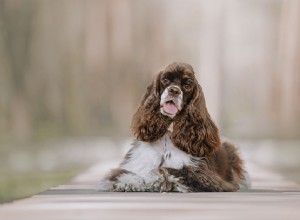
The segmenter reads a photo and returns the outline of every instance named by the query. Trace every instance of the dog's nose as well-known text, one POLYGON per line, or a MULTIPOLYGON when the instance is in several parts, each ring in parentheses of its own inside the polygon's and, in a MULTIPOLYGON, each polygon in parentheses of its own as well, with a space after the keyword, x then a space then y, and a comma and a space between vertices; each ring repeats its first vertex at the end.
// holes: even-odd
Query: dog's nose
POLYGON ((176 86, 170 86, 168 89, 169 94, 176 97, 177 96, 181 93, 180 88, 176 86))

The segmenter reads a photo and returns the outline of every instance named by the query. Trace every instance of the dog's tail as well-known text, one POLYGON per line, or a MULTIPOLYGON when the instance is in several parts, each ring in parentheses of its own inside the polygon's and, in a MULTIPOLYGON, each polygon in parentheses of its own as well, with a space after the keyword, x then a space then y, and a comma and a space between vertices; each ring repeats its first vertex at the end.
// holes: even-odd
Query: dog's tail
POLYGON ((251 183, 249 175, 245 169, 244 168, 244 163, 240 156, 238 149, 232 144, 228 142, 224 142, 223 141, 222 146, 225 150, 227 152, 228 160, 229 163, 232 168, 234 177, 238 182, 241 190, 245 189, 249 189, 251 187, 251 183))

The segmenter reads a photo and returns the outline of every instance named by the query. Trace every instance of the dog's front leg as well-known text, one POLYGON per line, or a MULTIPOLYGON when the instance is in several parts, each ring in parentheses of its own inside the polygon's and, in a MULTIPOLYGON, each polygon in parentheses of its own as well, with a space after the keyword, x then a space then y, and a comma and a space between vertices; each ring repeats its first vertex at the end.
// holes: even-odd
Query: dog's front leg
POLYGON ((145 184, 143 178, 127 170, 119 168, 118 168, 116 169, 111 170, 110 174, 102 181, 98 187, 99 192, 100 191, 105 191, 124 192, 134 192, 145 191, 145 187, 144 186, 145 184))
POLYGON ((161 176, 160 188, 160 192, 190 192, 189 188, 185 185, 183 180, 180 176, 176 176, 172 174, 169 173, 169 170, 173 170, 176 171, 176 169, 162 167, 158 169, 161 176))
POLYGON ((175 177, 180 177, 181 184, 188 186, 188 190, 192 192, 233 192, 238 190, 238 184, 230 183, 226 181, 221 178, 215 173, 208 169, 208 168, 204 166, 200 168, 202 169, 195 169, 191 167, 183 167, 183 168, 179 170, 170 168, 166 168, 169 174, 174 176, 175 177))

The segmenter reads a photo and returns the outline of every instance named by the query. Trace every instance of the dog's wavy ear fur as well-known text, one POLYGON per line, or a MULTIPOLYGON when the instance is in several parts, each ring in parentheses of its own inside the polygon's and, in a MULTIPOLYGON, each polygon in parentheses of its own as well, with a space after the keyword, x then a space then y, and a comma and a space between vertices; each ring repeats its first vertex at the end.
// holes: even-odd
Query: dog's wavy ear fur
POLYGON ((161 138, 166 132, 171 122, 168 118, 160 113, 160 79, 162 72, 160 72, 157 76, 147 88, 146 93, 145 93, 137 110, 133 117, 131 127, 132 132, 136 139, 141 141, 148 142, 153 142, 161 138))
POLYGON ((174 121, 174 129, 171 136, 172 141, 176 147, 194 156, 199 157, 210 155, 214 153, 221 145, 220 140, 218 128, 212 120, 207 110, 204 95, 201 86, 195 81, 192 98, 187 105, 178 116, 174 121))

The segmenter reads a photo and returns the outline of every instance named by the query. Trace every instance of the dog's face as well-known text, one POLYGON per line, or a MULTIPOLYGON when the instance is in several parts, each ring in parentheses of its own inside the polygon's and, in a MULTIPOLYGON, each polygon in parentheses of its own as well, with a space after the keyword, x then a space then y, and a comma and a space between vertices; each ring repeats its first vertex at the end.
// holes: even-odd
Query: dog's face
POLYGON ((195 78, 193 70, 189 65, 186 66, 170 65, 163 71, 159 78, 160 96, 160 112, 164 115, 169 116, 167 117, 173 118, 188 104, 191 99, 193 95, 195 84, 195 78))

